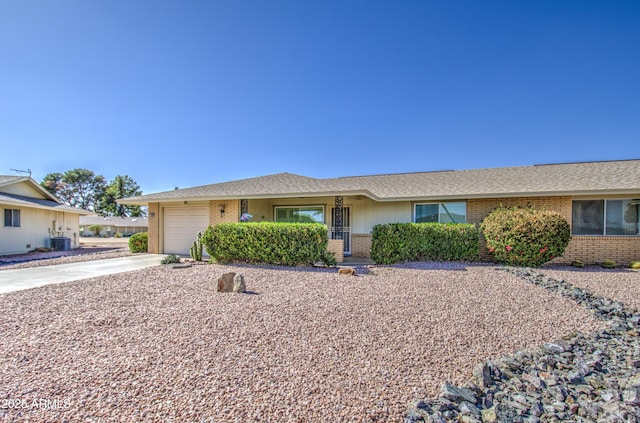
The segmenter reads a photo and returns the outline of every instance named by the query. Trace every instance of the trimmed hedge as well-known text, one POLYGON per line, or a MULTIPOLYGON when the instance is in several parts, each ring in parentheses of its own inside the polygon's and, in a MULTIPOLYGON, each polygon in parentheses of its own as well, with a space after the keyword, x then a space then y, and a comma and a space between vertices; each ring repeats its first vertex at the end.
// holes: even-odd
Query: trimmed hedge
POLYGON ((140 232, 135 234, 130 237, 128 242, 129 248, 131 253, 144 253, 148 252, 148 232, 140 232))
POLYGON ((481 225, 488 249, 497 262, 510 265, 534 267, 538 266, 563 255, 570 239, 570 226, 566 218, 556 212, 538 209, 531 207, 500 207, 491 212, 484 220, 481 225))
POLYGON ((233 262, 238 261, 252 263, 264 263, 282 265, 309 265, 319 261, 328 262, 331 258, 327 252, 328 240, 327 228, 321 224, 260 222, 258 223, 224 223, 209 227, 203 234, 202 239, 203 244, 213 261, 222 262, 233 262))
POLYGON ((472 224, 409 223, 393 223, 374 225, 372 237, 371 257, 377 264, 389 264, 408 261, 433 260, 443 261, 464 260, 476 260, 479 256, 479 230, 472 224))

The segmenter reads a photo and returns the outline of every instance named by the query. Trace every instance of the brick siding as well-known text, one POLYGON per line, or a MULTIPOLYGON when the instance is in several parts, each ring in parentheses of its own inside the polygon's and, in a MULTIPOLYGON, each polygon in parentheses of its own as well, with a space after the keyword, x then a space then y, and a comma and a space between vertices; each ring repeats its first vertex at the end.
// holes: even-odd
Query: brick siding
POLYGON ((553 261, 561 263, 569 263, 573 260, 580 260, 587 264, 599 263, 606 259, 614 260, 619 265, 628 266, 630 262, 640 260, 640 237, 634 236, 573 236, 568 246, 564 256, 553 261))
MULTIPOLYGON (((569 263, 573 260, 580 260, 587 264, 593 264, 598 263, 605 259, 615 260, 620 265, 628 265, 630 261, 640 260, 640 237, 636 236, 572 236, 564 255, 553 260, 553 263, 564 264, 569 263)), ((487 214, 497 207, 528 206, 556 211, 565 217, 571 225, 572 217, 572 197, 530 197, 483 199, 473 199, 467 201, 467 222, 479 225, 487 214)), ((483 237, 481 237, 481 260, 491 260, 483 237)))
POLYGON ((336 260, 339 264, 340 263, 344 262, 344 241, 341 239, 330 239, 328 245, 327 250, 335 254, 336 260))
POLYGON ((215 225, 219 223, 226 223, 239 222, 240 210, 240 200, 233 200, 221 201, 211 200, 209 206, 209 225, 215 225), (220 211, 220 206, 223 206, 225 211, 222 215, 220 211))
POLYGON ((352 234, 352 239, 351 252, 352 256, 357 257, 370 257, 372 237, 371 234, 352 234))

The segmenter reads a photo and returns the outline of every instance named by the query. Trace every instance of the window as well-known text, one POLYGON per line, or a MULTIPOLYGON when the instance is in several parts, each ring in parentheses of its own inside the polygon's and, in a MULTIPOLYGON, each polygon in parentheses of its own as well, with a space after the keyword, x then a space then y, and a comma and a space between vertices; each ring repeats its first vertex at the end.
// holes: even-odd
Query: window
POLYGON ((275 207, 275 222, 301 223, 324 223, 324 206, 300 206, 298 207, 275 207))
POLYGON ((435 222, 440 223, 466 223, 466 202, 452 202, 450 203, 415 204, 414 221, 418 223, 435 222))
POLYGON ((4 226, 7 227, 20 227, 20 210, 14 209, 4 209, 4 226))
POLYGON ((640 200, 575 200, 572 205, 572 233, 575 235, 640 235, 639 217, 639 208, 640 200))

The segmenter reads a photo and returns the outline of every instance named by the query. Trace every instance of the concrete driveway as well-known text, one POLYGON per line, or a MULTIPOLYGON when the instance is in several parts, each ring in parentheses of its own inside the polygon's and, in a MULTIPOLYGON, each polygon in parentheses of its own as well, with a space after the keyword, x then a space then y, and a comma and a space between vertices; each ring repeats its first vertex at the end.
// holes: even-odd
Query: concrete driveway
POLYGON ((72 281, 110 274, 132 271, 159 265, 164 256, 156 254, 139 255, 74 263, 71 263, 20 269, 0 270, 0 293, 4 293, 52 284, 72 281))

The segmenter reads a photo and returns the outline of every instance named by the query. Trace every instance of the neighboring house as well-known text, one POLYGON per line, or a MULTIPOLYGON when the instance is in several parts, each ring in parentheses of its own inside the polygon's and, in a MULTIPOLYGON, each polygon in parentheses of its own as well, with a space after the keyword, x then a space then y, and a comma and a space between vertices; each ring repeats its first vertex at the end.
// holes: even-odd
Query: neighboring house
POLYGON ((107 237, 111 237, 117 234, 124 236, 130 236, 139 232, 146 232, 148 228, 147 218, 139 217, 134 217, 100 216, 95 214, 87 216, 80 216, 79 225, 80 223, 80 235, 84 237, 95 236, 95 234, 88 228, 94 225, 103 226, 99 236, 107 237))
MULTIPOLYGON (((339 261, 342 254, 365 257, 370 255, 372 227, 380 223, 403 222, 465 222, 480 224, 486 215, 498 206, 530 205, 556 211, 565 216, 572 226, 572 238, 561 262, 577 259, 590 263, 612 258, 621 264, 640 259, 640 240, 638 218, 638 205, 640 197, 640 160, 556 164, 471 170, 426 172, 319 179, 284 173, 139 196, 120 200, 125 205, 149 205, 149 252, 186 254, 197 232, 221 222, 238 222, 244 213, 252 215, 251 221, 312 221, 326 224, 330 237, 330 250, 338 253, 339 261)), ((488 258, 484 244, 481 249, 484 258, 488 258)))
POLYGON ((51 237, 66 237, 70 239, 69 246, 73 248, 79 247, 79 216, 92 213, 85 210, 64 205, 61 201, 44 189, 30 177, 16 176, 0 176, 0 205, 3 215, 3 222, 0 231, 0 255, 24 253, 37 248, 51 246, 51 237))

